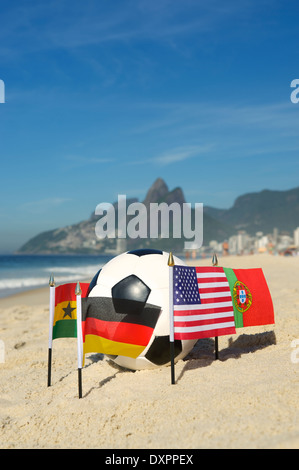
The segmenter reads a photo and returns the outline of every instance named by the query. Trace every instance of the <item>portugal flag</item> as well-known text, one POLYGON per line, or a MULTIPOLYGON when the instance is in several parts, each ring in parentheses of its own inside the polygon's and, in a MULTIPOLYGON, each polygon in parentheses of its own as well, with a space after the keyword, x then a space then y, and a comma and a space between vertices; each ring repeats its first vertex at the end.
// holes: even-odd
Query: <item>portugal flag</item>
POLYGON ((120 355, 135 358, 139 356, 148 344, 161 311, 160 307, 155 306, 147 303, 139 314, 124 314, 116 311, 112 298, 100 297, 89 297, 82 300, 82 324, 83 346, 83 356, 87 353, 101 353, 109 355, 120 355))
MULTIPOLYGON (((77 319, 76 302, 76 294, 75 296, 76 283, 69 283, 55 287, 55 306, 53 326, 53 339, 58 338, 77 337, 77 328, 76 323, 77 319)), ((86 295, 89 284, 87 283, 79 283, 82 291, 82 298, 86 295)))
POLYGON ((249 269, 239 269, 223 268, 229 283, 233 302, 235 321, 236 328, 242 327, 274 324, 274 313, 272 299, 263 272, 261 268, 249 269))

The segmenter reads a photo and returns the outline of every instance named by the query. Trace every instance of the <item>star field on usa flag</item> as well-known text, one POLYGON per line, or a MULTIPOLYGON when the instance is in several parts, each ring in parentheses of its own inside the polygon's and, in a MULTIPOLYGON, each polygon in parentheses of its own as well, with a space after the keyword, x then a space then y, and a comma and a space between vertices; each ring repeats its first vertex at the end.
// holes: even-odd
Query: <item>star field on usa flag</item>
POLYGON ((192 305, 201 303, 198 287, 198 283, 197 279, 196 270, 189 267, 179 266, 174 266, 173 299, 173 305, 192 305))

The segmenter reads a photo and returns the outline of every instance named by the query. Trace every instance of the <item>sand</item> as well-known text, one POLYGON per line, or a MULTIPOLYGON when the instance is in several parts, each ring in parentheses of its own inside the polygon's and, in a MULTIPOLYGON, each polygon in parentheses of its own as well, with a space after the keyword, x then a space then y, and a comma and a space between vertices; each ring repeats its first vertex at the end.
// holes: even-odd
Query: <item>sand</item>
MULTIPOLYGON (((78 400, 76 339, 59 339, 54 341, 53 356, 52 387, 47 387, 48 310, 48 288, 28 292, 0 300, 0 448, 91 448, 114 449, 190 449, 213 448, 299 448, 299 413, 298 402, 299 380, 299 257, 285 257, 265 255, 219 258, 219 265, 231 267, 262 267, 272 295, 275 312, 276 325, 239 329, 236 335, 219 338, 220 360, 214 361, 214 339, 199 340, 189 355, 175 366, 176 384, 171 386, 169 367, 133 372, 117 368, 103 355, 90 355, 83 370, 83 398, 78 400)), ((201 260, 195 264, 210 264, 201 260)))

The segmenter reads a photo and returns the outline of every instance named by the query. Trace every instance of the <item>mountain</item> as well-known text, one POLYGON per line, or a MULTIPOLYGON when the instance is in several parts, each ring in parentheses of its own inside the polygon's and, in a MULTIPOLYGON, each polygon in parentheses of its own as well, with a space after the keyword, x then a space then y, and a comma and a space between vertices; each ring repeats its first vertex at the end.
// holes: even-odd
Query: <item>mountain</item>
MULTIPOLYGON (((44 232, 32 238, 19 249, 17 253, 96 253, 124 251, 126 249, 151 247, 168 251, 181 252, 184 247, 185 238, 173 238, 172 221, 171 216, 169 223, 169 238, 149 238, 150 218, 150 204, 155 203, 159 204, 164 203, 169 205, 175 202, 182 208, 186 201, 182 189, 178 187, 170 191, 163 179, 158 178, 149 189, 143 202, 147 210, 147 238, 130 238, 124 239, 110 238, 100 239, 96 237, 95 228, 100 216, 93 213, 87 220, 65 227, 44 232)), ((203 222, 203 244, 207 245, 212 240, 222 241, 228 238, 239 230, 245 230, 248 234, 253 235, 258 231, 269 233, 275 228, 292 233, 295 228, 299 226, 299 187, 286 191, 274 191, 266 190, 256 193, 250 193, 238 197, 230 209, 218 209, 204 205, 203 222)), ((115 218, 117 228, 119 206, 118 202, 114 202, 115 218)), ((126 210, 130 204, 139 201, 135 198, 126 200, 126 210)), ((134 219, 135 215, 126 217, 127 224, 134 219)), ((159 220, 157 233, 161 234, 161 220, 159 220)))
POLYGON ((176 188, 170 192, 166 184, 162 178, 158 178, 153 184, 148 191, 144 200, 143 203, 148 209, 151 203, 156 203, 160 204, 162 202, 169 204, 176 202, 181 205, 186 202, 183 192, 181 188, 176 188))
MULTIPOLYGON (((174 203, 178 203, 181 208, 186 201, 183 192, 179 187, 169 190, 163 179, 158 178, 149 189, 143 202, 147 210, 147 238, 128 238, 124 241, 113 238, 100 239, 96 237, 95 230, 96 223, 101 218, 93 212, 87 220, 75 224, 41 233, 31 239, 20 248, 16 253, 43 253, 47 254, 54 253, 86 253, 124 251, 124 249, 141 248, 149 247, 153 248, 157 248, 168 251, 175 251, 179 252, 183 250, 185 238, 173 238, 172 221, 171 216, 169 222, 169 238, 149 238, 150 218, 150 204, 155 203, 159 204, 164 203, 168 205, 174 203)), ((204 243, 206 244, 212 239, 217 239, 221 240, 232 234, 232 229, 224 222, 219 221, 204 213, 204 243)), ((115 220, 117 225, 118 217, 118 202, 114 202, 113 206, 115 210, 115 220)), ((135 198, 126 200, 127 207, 138 200, 135 198)), ((158 233, 161 234, 161 221, 159 218, 158 225, 158 233)), ((127 223, 135 217, 127 216, 127 223)))
POLYGON ((235 231, 244 230, 250 235, 254 235, 256 232, 261 231, 265 234, 271 233, 275 227, 280 231, 286 231, 291 234, 299 225, 299 187, 285 191, 264 190, 257 193, 248 193, 237 198, 233 206, 229 209, 217 209, 210 207, 205 207, 205 213, 217 221, 225 223, 234 228, 235 231))

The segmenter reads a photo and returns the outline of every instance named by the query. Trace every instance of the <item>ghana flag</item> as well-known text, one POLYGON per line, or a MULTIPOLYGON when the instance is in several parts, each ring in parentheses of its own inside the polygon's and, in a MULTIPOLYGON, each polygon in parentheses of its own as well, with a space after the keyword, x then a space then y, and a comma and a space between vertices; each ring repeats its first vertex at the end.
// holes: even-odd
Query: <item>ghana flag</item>
MULTIPOLYGON (((53 327, 53 339, 60 338, 73 337, 77 337, 77 328, 76 321, 77 317, 76 312, 76 294, 75 296, 76 283, 69 283, 55 287, 55 305, 53 327)), ((89 284, 87 283, 79 283, 82 291, 82 298, 86 295, 89 284)))
MULTIPOLYGON (((137 313, 124 314, 118 309, 116 310, 112 298, 102 297, 89 297, 82 300, 82 324, 83 346, 83 356, 87 353, 101 353, 109 355, 120 355, 135 358, 139 356, 149 343, 159 316, 161 310, 158 306, 147 304, 137 313)), ((132 312, 134 312, 133 304, 132 306, 132 312)))
POLYGON ((233 303, 236 328, 271 324, 275 324, 273 305, 268 286, 261 268, 247 269, 239 269, 223 268, 229 283, 233 303))

